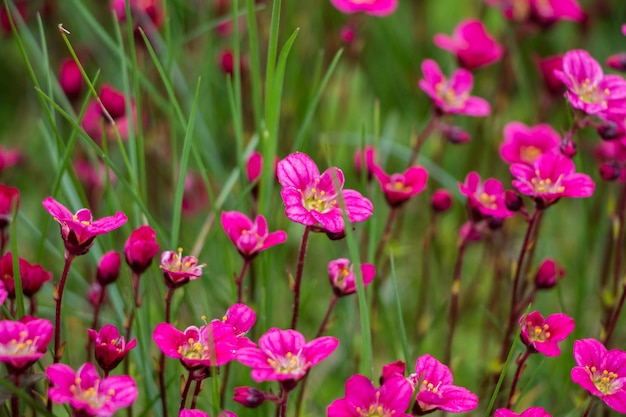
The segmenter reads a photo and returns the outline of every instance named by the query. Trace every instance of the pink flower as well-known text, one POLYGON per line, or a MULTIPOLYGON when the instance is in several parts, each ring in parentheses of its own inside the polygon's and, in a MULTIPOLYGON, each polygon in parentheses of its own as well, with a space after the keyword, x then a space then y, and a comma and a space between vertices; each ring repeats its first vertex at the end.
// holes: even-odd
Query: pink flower
POLYGON ((234 390, 233 400, 239 403, 248 408, 254 408, 258 407, 264 403, 266 399, 266 394, 262 391, 256 388, 252 387, 236 387, 234 390))
POLYGON ((591 178, 585 174, 576 173, 574 163, 568 158, 559 154, 548 153, 539 156, 533 163, 532 167, 525 164, 511 164, 510 169, 511 174, 516 178, 512 182, 513 186, 521 193, 540 200, 547 206, 555 202, 561 197, 582 198, 592 196, 595 186, 591 178))
POLYGON ((66 59, 61 64, 59 72, 59 83, 63 91, 68 98, 74 98, 80 95, 83 85, 83 79, 78 64, 72 59, 66 59))
POLYGON ((270 328, 258 341, 259 348, 242 348, 237 354, 237 360, 243 364, 253 368, 251 375, 252 379, 257 382, 272 380, 285 382, 290 381, 295 382, 304 377, 311 368, 326 358, 335 350, 339 343, 338 339, 328 336, 316 338, 307 343, 303 335, 295 330, 283 330, 276 328, 270 328))
POLYGON ((459 23, 454 30, 452 37, 442 34, 435 34, 434 39, 435 45, 456 55, 458 61, 460 66, 470 70, 494 63, 502 57, 504 50, 493 38, 486 30, 485 26, 480 20, 474 19, 468 19, 459 23))
POLYGON ((391 207, 397 207, 408 201, 412 197, 423 191, 426 187, 426 183, 428 178, 428 173, 425 168, 418 166, 409 167, 404 173, 396 173, 389 175, 381 168, 377 166, 374 169, 374 173, 385 195, 386 200, 391 207))
MULTIPOLYGON (((357 289, 356 282, 356 277, 354 273, 354 266, 350 263, 349 259, 343 258, 339 258, 328 263, 328 271, 331 284, 335 295, 339 297, 349 295, 355 293, 357 289)), ((376 271, 374 265, 370 264, 360 264, 363 286, 365 287, 373 281, 376 271)))
POLYGON ((540 407, 532 407, 527 409, 520 414, 518 414, 508 409, 502 408, 496 410, 494 416, 495 417, 553 417, 542 408, 540 407))
POLYGON ((187 283, 192 280, 195 280, 201 277, 203 268, 205 264, 198 265, 198 259, 193 256, 182 256, 182 248, 178 248, 178 252, 170 251, 166 251, 161 254, 161 262, 160 267, 163 271, 163 275, 165 280, 166 285, 170 288, 177 288, 187 283))
POLYGON ((606 65, 609 67, 618 71, 625 72, 626 70, 626 52, 620 52, 609 56, 606 60, 606 65))
POLYGON ((499 180, 493 178, 489 178, 482 182, 478 173, 474 172, 470 172, 465 178, 465 182, 459 185, 460 192, 464 195, 468 197, 468 204, 471 209, 475 209, 479 211, 482 216, 491 216, 499 218, 506 218, 515 214, 506 208, 505 200, 504 188, 499 180))
MULTIPOLYGON (((130 132, 130 122, 127 116, 126 109, 126 98, 122 92, 115 89, 108 85, 104 85, 99 92, 99 96, 102 102, 102 106, 96 100, 92 100, 88 105, 85 111, 81 126, 85 131, 95 142, 101 143, 103 131, 106 138, 116 139, 115 130, 116 127, 122 140, 128 139, 130 132), (111 125, 106 117, 102 107, 103 106, 115 122, 115 126, 111 125)), ((137 117, 134 98, 130 100, 130 114, 132 115, 133 125, 137 126, 137 117)))
POLYGON ((8 297, 8 293, 5 286, 4 282, 0 280, 0 306, 5 302, 8 297))
POLYGON ((385 380, 380 389, 376 389, 371 381, 364 376, 356 374, 352 376, 346 381, 344 398, 336 400, 327 407, 327 417, 352 417, 369 416, 392 417, 409 417, 412 415, 404 413, 411 402, 413 391, 411 384, 403 377, 397 376, 385 380))
POLYGON ((598 397, 611 408, 622 414, 626 413, 626 385, 624 381, 626 374, 626 352, 619 350, 607 350, 603 344, 594 339, 583 339, 574 341, 573 353, 577 365, 571 370, 571 378, 573 382, 579 385, 593 395, 598 397))
POLYGON ((398 5, 398 0, 330 0, 334 7, 343 13, 351 14, 353 13, 362 12, 371 15, 381 17, 386 16, 394 12, 398 5))
POLYGON ((239 348, 246 347, 256 347, 255 343, 251 341, 245 336, 255 323, 256 321, 256 313, 251 308, 244 304, 238 303, 229 307, 222 319, 222 322, 231 326, 234 333, 237 338, 238 346, 239 348))
POLYGON ((166 356, 180 360, 185 367, 190 370, 214 366, 221 366, 235 359, 238 346, 237 337, 231 325, 215 320, 210 323, 199 327, 191 326, 183 331, 177 329, 169 323, 161 323, 157 325, 153 333, 153 340, 166 356))
POLYGON ((156 232, 148 225, 143 225, 134 230, 126 241, 124 247, 124 253, 126 262, 134 273, 140 275, 147 269, 158 252, 159 246, 156 240, 156 232))
POLYGON ((66 364, 57 363, 48 367, 45 372, 51 383, 48 393, 50 399, 54 402, 60 404, 68 403, 76 415, 105 417, 112 416, 118 409, 130 406, 137 399, 138 392, 135 382, 131 376, 112 376, 101 379, 93 363, 85 363, 76 371, 66 364))
POLYGON ((101 258, 99 262, 96 274, 96 279, 103 287, 112 283, 116 281, 119 275, 121 263, 121 255, 117 252, 112 250, 105 253, 101 258))
POLYGON ((490 114, 490 105, 482 98, 470 96, 469 94, 473 86, 473 77, 471 73, 464 69, 459 69, 454 72, 450 79, 446 79, 435 61, 428 59, 423 61, 422 66, 422 71, 424 75, 424 79, 419 80, 419 86, 432 100, 438 111, 445 114, 461 114, 471 116, 486 116, 490 114))
POLYGON ((375 160, 376 152, 375 148, 372 146, 366 146, 363 150, 359 149, 355 152, 354 159, 354 165, 357 176, 361 177, 363 168, 363 164, 365 166, 366 174, 368 181, 373 177, 376 166, 375 160))
POLYGON ((195 409, 181 409, 178 417, 209 417, 211 416, 207 413, 203 411, 195 409))
POLYGON ((122 226, 127 222, 127 218, 125 214, 119 211, 113 216, 106 217, 97 220, 93 220, 90 210, 85 208, 79 210, 76 214, 72 214, 68 209, 52 197, 47 197, 42 203, 44 207, 60 225, 61 229, 61 236, 64 241, 66 255, 76 256, 87 253, 92 245, 96 236, 107 233, 122 226))
POLYGON ((544 319, 540 312, 534 311, 526 315, 522 316, 519 321, 521 328, 520 337, 524 344, 533 352, 538 352, 548 356, 556 356, 560 355, 560 350, 558 343, 566 338, 574 330, 575 324, 573 318, 561 313, 551 315, 544 319))
MULTIPOLYGON (((130 0, 130 10, 136 27, 142 27, 148 34, 151 28, 150 26, 146 27, 146 22, 151 22, 151 25, 157 28, 161 26, 164 20, 164 13, 159 0, 130 0)), ((120 22, 124 22, 126 19, 126 0, 112 0, 112 9, 120 22)))
POLYGON ((20 200, 20 196, 19 189, 14 187, 7 186, 3 184, 0 184, 0 229, 3 229, 7 227, 11 221, 12 217, 12 211, 15 205, 16 209, 19 205, 20 200))
POLYGON ((447 412, 458 413, 471 411, 477 407, 478 403, 478 397, 474 394, 465 388, 453 385, 453 378, 449 368, 430 355, 423 355, 416 360, 416 372, 410 375, 409 379, 413 385, 417 395, 414 410, 419 410, 420 414, 437 409, 447 412))
POLYGON ((539 155, 550 152, 558 152, 561 139, 560 135, 548 124, 541 124, 531 127, 527 126, 520 122, 509 122, 504 129, 504 141, 500 147, 500 154, 502 159, 508 163, 522 163, 532 165, 534 161, 539 155))
POLYGON ((544 84, 549 93, 555 95, 561 95, 565 89, 565 87, 561 81, 554 74, 554 70, 563 71, 563 56, 561 55, 554 56, 536 59, 536 64, 538 67, 543 78, 544 84))
POLYGON ((20 151, 13 149, 7 149, 0 144, 0 173, 5 169, 12 166, 16 165, 20 161, 21 157, 20 151))
POLYGON ((88 329, 89 338, 94 342, 95 359, 103 371, 107 374, 112 370, 117 367, 126 356, 130 350, 134 349, 136 345, 136 338, 126 343, 124 336, 120 335, 118 329, 114 326, 107 324, 102 327, 99 332, 93 329, 88 329))
POLYGON ((487 3, 500 8, 506 18, 519 21, 529 21, 543 27, 548 27, 559 20, 567 20, 581 22, 587 17, 576 0, 486 0, 487 3))
POLYGON ((566 53, 563 58, 563 71, 555 70, 554 75, 563 82, 568 90, 566 95, 572 107, 579 109, 588 114, 615 115, 626 115, 626 82, 622 77, 615 75, 605 75, 599 63, 585 50, 573 50, 566 53))
POLYGON ((447 211, 451 207, 452 203, 452 196, 451 192, 446 189, 438 189, 433 192, 431 199, 431 206, 435 212, 440 213, 447 211))
POLYGON ((364 221, 372 215, 373 209, 372 203, 358 192, 353 190, 342 190, 344 182, 343 172, 339 169, 334 167, 328 169, 321 174, 313 160, 307 155, 303 153, 292 153, 277 164, 277 177, 282 187, 281 196, 285 205, 285 214, 292 221, 308 226, 312 226, 314 230, 333 233, 342 233, 345 227, 339 193, 342 197, 348 219, 352 222, 364 221))
POLYGON ((267 222, 264 216, 258 215, 252 222, 245 214, 235 211, 221 213, 221 222, 224 230, 237 249, 244 259, 250 260, 254 258, 258 253, 271 247, 282 243, 286 240, 287 236, 286 232, 281 230, 269 233, 268 232, 267 222))
MULTIPOLYGON (((29 298, 34 296, 41 288, 44 284, 52 279, 52 273, 43 269, 43 267, 37 264, 31 264, 20 256, 19 261, 20 276, 23 294, 29 298)), ((0 280, 4 285, 10 299, 15 299, 16 295, 15 290, 15 280, 13 266, 12 252, 8 252, 0 258, 0 280)))
POLYGON ((540 265, 535 275, 534 279, 535 287, 538 289, 546 289, 553 288, 557 284, 558 280, 562 278, 565 272, 563 268, 552 259, 544 259, 540 265))
POLYGON ((247 178, 250 183, 257 181, 260 177, 262 172, 262 168, 263 162, 262 155, 258 151, 254 151, 249 157, 246 163, 246 170, 247 178))
POLYGON ((4 363, 11 374, 19 374, 40 358, 46 353, 47 347, 52 338, 53 326, 48 320, 33 318, 25 318, 20 321, 0 320, 0 363, 4 363))
POLYGON ((183 214, 190 216, 203 211, 210 203, 209 195, 201 173, 197 171, 186 171, 185 176, 183 190, 183 196, 181 205, 183 214))

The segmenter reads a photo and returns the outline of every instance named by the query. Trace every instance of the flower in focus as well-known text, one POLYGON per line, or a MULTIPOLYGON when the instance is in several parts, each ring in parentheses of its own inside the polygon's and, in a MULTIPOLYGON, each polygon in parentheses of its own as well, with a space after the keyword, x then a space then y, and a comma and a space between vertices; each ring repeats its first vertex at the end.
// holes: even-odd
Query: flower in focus
POLYGON ((116 281, 119 275, 121 263, 121 255, 117 252, 112 250, 105 253, 101 258, 98 265, 96 275, 96 279, 99 284, 104 287, 116 281))
MULTIPOLYGON (((95 100, 91 101, 86 108, 81 125, 87 134, 97 143, 101 143, 103 132, 106 138, 116 139, 115 129, 117 129, 122 140, 128 139, 130 132, 130 122, 127 116, 126 109, 126 97, 122 92, 115 89, 108 85, 104 85, 100 90, 99 95, 102 105, 95 100), (109 122, 104 109, 115 122, 115 126, 109 122)), ((130 99, 130 113, 132 117, 132 125, 137 126, 137 117, 134 99, 130 99)))
POLYGON ((182 248, 178 248, 178 252, 170 251, 166 251, 161 254, 161 262, 160 267, 163 271, 163 275, 165 280, 166 285, 170 288, 177 288, 189 282, 189 281, 198 279, 202 274, 202 270, 205 264, 198 265, 198 259, 193 256, 182 256, 182 248))
POLYGON ((502 408, 496 410, 494 416, 495 417, 553 417, 542 408, 540 407, 530 407, 522 412, 520 415, 508 409, 502 408))
POLYGON ((422 64, 422 71, 424 75, 424 79, 419 80, 419 86, 432 100, 437 110, 444 114, 461 114, 471 116, 486 116, 490 114, 490 106, 488 102, 481 98, 468 95, 473 87, 473 77, 471 73, 465 69, 457 69, 449 80, 445 78, 436 62, 427 58, 422 64))
MULTIPOLYGON (((354 266, 350 263, 349 259, 344 258, 340 258, 329 262, 328 267, 329 278, 335 295, 339 297, 349 295, 355 293, 357 289, 356 278, 354 271, 354 266)), ((363 287, 365 287, 373 281, 376 271, 374 265, 370 264, 360 264, 363 287)))
POLYGON ((130 350, 134 349, 136 345, 136 338, 126 343, 124 336, 120 335, 118 329, 114 326, 107 324, 102 327, 99 332, 93 329, 88 329, 89 338, 94 342, 95 359, 103 371, 107 374, 121 363, 130 350))
POLYGON ((48 391, 49 398, 54 402, 60 404, 69 404, 75 415, 105 417, 112 416, 118 409, 130 406, 137 399, 138 392, 135 382, 131 376, 112 376, 101 379, 93 363, 85 363, 76 371, 66 364, 57 363, 46 367, 46 374, 50 380, 51 384, 48 391))
POLYGON ((72 214, 68 209, 52 197, 47 197, 42 203, 44 207, 60 225, 61 229, 61 234, 65 247, 66 256, 75 256, 82 255, 88 252, 93 243, 96 236, 107 233, 122 226, 127 222, 127 218, 125 214, 119 211, 113 216, 105 217, 94 221, 90 210, 85 208, 79 210, 76 214, 72 214))
POLYGON ((571 371, 571 378, 574 383, 578 384, 592 395, 599 397, 604 403, 614 410, 622 414, 626 413, 626 386, 623 381, 626 376, 626 352, 619 350, 607 350, 603 344, 594 339, 583 339, 574 341, 573 353, 577 365, 571 371))
POLYGON ((391 378, 385 380, 380 389, 376 389, 373 384, 367 377, 356 374, 351 377, 346 381, 344 398, 336 400, 328 406, 326 416, 331 417, 374 416, 385 417, 408 417, 412 415, 404 413, 411 402, 413 391, 411 384, 406 378, 397 375, 391 378))
POLYGON ((515 214, 506 208, 504 189, 500 180, 489 178, 482 182, 478 173, 474 172, 470 172, 466 177, 464 183, 459 184, 460 192, 468 198, 468 204, 471 209, 476 209, 482 216, 491 216, 499 218, 506 218, 515 214))
POLYGON ((269 233, 265 217, 261 215, 257 215, 253 222, 247 216, 242 213, 234 211, 222 212, 221 217, 221 221, 224 231, 235 245, 243 258, 247 260, 253 259, 258 253, 271 247, 285 242, 287 236, 286 232, 281 230, 269 233))
POLYGON ((0 229, 4 229, 11 223, 13 206, 19 206, 20 196, 19 189, 14 187, 7 186, 3 184, 0 184, 0 229))
MULTIPOLYGON (((44 284, 52 279, 52 273, 43 269, 43 267, 37 264, 31 264, 20 256, 19 261, 20 276, 23 294, 31 299, 41 288, 44 284)), ((3 283, 10 299, 16 299, 15 286, 15 279, 13 269, 13 263, 12 252, 8 252, 0 258, 0 279, 3 283)))
POLYGON ((183 331, 177 329, 169 323, 161 323, 157 325, 153 333, 153 340, 166 357, 179 359, 185 368, 192 370, 207 367, 223 365, 235 359, 239 343, 232 325, 215 320, 210 323, 199 327, 191 326, 183 331))
POLYGON ((426 183, 428 178, 428 173, 425 168, 418 166, 409 167, 404 173, 395 173, 390 175, 384 172, 382 168, 375 166, 374 173, 385 195, 387 203, 392 207, 397 207, 408 201, 412 197, 423 191, 426 187, 426 183))
POLYGON ((75 98, 80 95, 83 87, 83 78, 78 65, 73 59, 67 59, 62 62, 59 71, 59 83, 63 91, 69 99, 75 98))
POLYGON ((414 407, 414 411, 421 415, 429 411, 440 409, 445 412, 458 413, 472 411, 478 406, 478 398, 476 395, 465 388, 453 385, 453 378, 449 368, 430 355, 423 355, 416 360, 416 373, 409 375, 409 380, 413 385, 417 395, 414 407))
POLYGON ((556 356, 560 355, 560 350, 558 343, 566 338, 573 330, 575 326, 574 320, 570 317, 561 313, 549 315, 545 320, 539 311, 534 311, 521 317, 519 321, 521 328, 520 337, 522 341, 533 353, 538 352, 548 356, 556 356))
POLYGON ((27 316, 20 321, 0 320, 0 362, 5 364, 10 374, 19 374, 29 367, 46 353, 47 347, 52 338, 53 328, 52 324, 47 320, 34 318, 27 316))
POLYGON ((502 57, 504 50, 486 30, 485 26, 480 20, 474 19, 468 19, 459 23, 453 32, 451 37, 444 34, 436 34, 433 39, 436 46, 451 52, 456 55, 459 65, 464 68, 470 70, 491 64, 497 61, 502 57))
POLYGON ((372 146, 366 146, 363 150, 359 149, 355 152, 354 159, 354 165, 357 176, 361 177, 363 169, 363 165, 365 168, 366 176, 369 182, 373 176, 376 165, 375 161, 376 149, 372 146))
POLYGON ((328 169, 321 174, 313 160, 307 155, 303 153, 292 153, 277 164, 277 177, 282 187, 281 196, 285 205, 285 214, 292 221, 308 226, 312 226, 315 231, 338 233, 343 232, 345 227, 339 193, 341 193, 347 216, 351 222, 357 222, 364 221, 372 215, 373 211, 372 203, 355 190, 342 190, 344 182, 343 172, 339 169, 334 167, 328 169))
POLYGON ((509 122, 504 129, 504 141, 500 147, 500 154, 502 159, 509 164, 516 163, 520 163, 532 165, 534 161, 539 155, 550 152, 558 152, 561 141, 560 135, 548 124, 541 124, 530 127, 520 122, 509 122))
POLYGON ((330 0, 334 7, 343 13, 350 14, 360 12, 375 16, 382 17, 393 13, 398 6, 398 0, 330 0))
POLYGON ((568 89, 566 94, 571 106, 588 114, 599 114, 604 117, 612 115, 626 115, 626 80, 617 75, 605 75, 599 63, 585 50, 573 50, 566 53, 563 57, 563 71, 555 70, 554 74, 568 89))
POLYGON ((295 383, 306 375, 309 369, 328 357, 336 348, 339 342, 336 338, 328 336, 320 337, 307 342, 302 334, 294 330, 283 330, 276 328, 271 328, 258 339, 259 348, 244 348, 239 350, 237 354, 237 360, 243 364, 252 368, 251 376, 254 381, 259 382, 272 380, 285 382, 290 381, 294 383, 290 388, 295 387, 295 383))
POLYGON ((525 164, 511 164, 510 169, 511 174, 516 178, 512 182, 513 186, 522 194, 528 195, 543 202, 545 207, 556 202, 560 197, 581 198, 588 197, 593 194, 595 185, 592 179, 586 174, 576 173, 574 163, 568 158, 559 154, 546 153, 537 157, 533 163, 532 167, 525 164))
POLYGON ((158 252, 159 248, 156 238, 156 232, 148 225, 143 225, 134 230, 126 241, 124 247, 124 253, 126 262, 134 273, 140 275, 147 269, 158 252))
POLYGON ((558 280, 562 278, 565 272, 563 268, 554 261, 554 259, 545 259, 540 265, 535 275, 534 280, 535 287, 538 289, 546 289, 553 288, 557 284, 558 280))
POLYGON ((244 304, 238 303, 229 307, 222 319, 222 322, 231 326, 235 335, 237 338, 239 348, 246 347, 256 347, 255 343, 251 341, 245 336, 252 327, 256 321, 256 313, 251 308, 244 304))

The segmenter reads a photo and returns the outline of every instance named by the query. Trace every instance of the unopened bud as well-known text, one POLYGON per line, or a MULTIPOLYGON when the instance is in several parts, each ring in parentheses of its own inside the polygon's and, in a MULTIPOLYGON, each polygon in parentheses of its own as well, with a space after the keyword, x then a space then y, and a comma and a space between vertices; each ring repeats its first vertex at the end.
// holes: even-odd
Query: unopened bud
POLYGON ((505 205, 508 210, 515 212, 519 211, 523 205, 523 201, 521 197, 515 191, 511 190, 505 190, 505 205))
POLYGON ((452 195, 448 190, 444 189, 437 189, 433 194, 431 200, 431 206, 435 212, 445 212, 451 207, 452 203, 452 195))
POLYGON ((559 265, 552 259, 549 258, 544 260, 539 267, 535 275, 534 282, 536 289, 549 289, 554 287, 559 279, 562 278, 565 272, 563 268, 559 265))
POLYGON ((621 52, 616 54, 609 56, 606 61, 607 66, 621 72, 626 72, 626 52, 621 52))
POLYGON ((624 125, 615 121, 610 120, 606 120, 597 126, 596 130, 598 134, 602 139, 607 140, 612 140, 621 138, 626 136, 626 129, 624 125))
POLYGON ((622 170, 619 164, 615 161, 606 162, 601 164, 599 168, 599 172, 601 177, 606 181, 613 181, 619 178, 622 170))
POLYGON ((348 44, 352 43, 355 39, 356 35, 356 32, 354 26, 350 24, 346 24, 348 25, 343 26, 340 31, 340 38, 343 43, 348 44))
POLYGON ((459 144, 469 142, 471 138, 470 134, 461 128, 457 126, 449 125, 444 125, 441 129, 441 131, 445 137, 448 141, 454 144, 459 144))
POLYGON ((103 287, 104 287, 116 281, 119 275, 120 270, 121 258, 120 254, 117 252, 112 250, 104 254, 101 258, 97 269, 96 278, 98 283, 103 287))
POLYGON ((498 230, 503 227, 504 220, 503 218, 495 217, 488 217, 487 220, 487 226, 488 226, 490 230, 498 230))
POLYGON ((266 394, 262 391, 256 388, 252 387, 236 387, 234 397, 233 395, 233 400, 249 408, 255 408, 263 404, 266 399, 266 394))
POLYGON ((560 147, 560 152, 565 156, 571 159, 572 158, 576 156, 577 150, 576 144, 570 139, 565 139, 561 142, 560 147))

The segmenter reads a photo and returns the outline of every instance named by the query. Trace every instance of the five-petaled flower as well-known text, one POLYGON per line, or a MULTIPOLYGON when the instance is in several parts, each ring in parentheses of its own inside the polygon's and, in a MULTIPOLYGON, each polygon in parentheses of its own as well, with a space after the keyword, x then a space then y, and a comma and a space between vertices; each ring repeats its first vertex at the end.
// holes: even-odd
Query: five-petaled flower
POLYGON ((426 187, 428 177, 428 173, 425 168, 418 166, 413 166, 408 168, 402 173, 387 174, 381 167, 374 165, 374 173, 385 195, 387 203, 392 207, 397 207, 408 201, 412 197, 423 191, 426 187))
POLYGON ((130 406, 137 399, 138 392, 135 382, 131 376, 112 376, 101 379, 93 363, 85 363, 76 371, 66 364, 57 363, 46 368, 46 374, 52 383, 48 391, 49 397, 55 403, 64 404, 68 403, 76 415, 105 417, 112 416, 118 409, 130 406))
POLYGON ((465 388, 453 385, 453 378, 449 368, 430 355, 423 355, 416 360, 416 373, 409 375, 409 380, 413 385, 417 394, 413 412, 421 415, 426 412, 438 409, 446 412, 457 413, 471 411, 477 407, 478 403, 478 398, 476 395, 465 388))
POLYGON ((118 330, 114 325, 106 324, 98 331, 92 329, 88 329, 89 338, 94 342, 95 359, 106 375, 120 364, 129 351, 135 348, 136 344, 136 338, 126 343, 124 336, 120 335, 118 330))
POLYGON ((22 372, 45 354, 48 344, 52 339, 53 326, 48 320, 35 318, 27 316, 20 321, 0 320, 0 363, 5 363, 10 374, 18 374, 22 372))
POLYGON ((530 407, 522 412, 521 414, 516 413, 508 409, 502 408, 496 410, 494 416, 495 417, 552 417, 546 410, 540 407, 530 407))
POLYGON ((344 398, 337 399, 327 407, 327 417, 357 417, 366 416, 389 417, 410 417, 405 412, 411 401, 413 393, 413 389, 410 382, 402 376, 397 375, 385 380, 379 389, 375 388, 373 384, 366 376, 355 374, 346 381, 344 398))
POLYGON ((76 214, 72 214, 68 209, 52 197, 47 197, 42 203, 44 207, 60 225, 61 235, 64 241, 66 257, 82 255, 88 252, 93 243, 96 236, 107 233, 122 226, 127 222, 127 218, 125 214, 119 211, 115 215, 93 220, 92 215, 90 210, 85 208, 79 210, 76 214))
POLYGON ((161 261, 160 268, 162 269, 165 282, 168 287, 173 289, 178 288, 192 280, 198 279, 202 274, 202 270, 205 264, 198 264, 198 259, 193 256, 182 256, 183 248, 179 248, 177 252, 171 251, 166 251, 161 254, 161 261))
POLYGON ((571 370, 571 379, 591 394, 598 397, 610 407, 619 413, 626 414, 626 385, 624 381, 626 374, 626 352, 619 350, 609 350, 600 342, 594 339, 583 339, 574 341, 573 353, 577 365, 571 370))
POLYGON ((282 243, 286 240, 287 236, 286 232, 281 230, 269 233, 266 218, 261 215, 257 215, 253 221, 241 212, 234 211, 222 212, 221 217, 221 222, 224 230, 239 252, 244 259, 249 260, 253 259, 258 253, 271 247, 282 243))
POLYGON ((500 181, 493 178, 489 178, 482 182, 478 173, 474 172, 470 172, 465 178, 465 182, 458 185, 461 193, 468 197, 468 204, 471 210, 476 210, 483 216, 490 216, 500 218, 506 218, 515 214, 506 208, 505 201, 505 196, 504 189, 500 181))
POLYGON ((539 311, 534 311, 521 317, 519 321, 521 328, 520 337, 523 342, 531 352, 538 352, 548 356, 556 356, 560 355, 560 349, 557 342, 563 341, 573 330, 575 326, 574 320, 570 317, 561 313, 550 315, 545 320, 539 311))
POLYGON ((271 328, 258 339, 259 348, 244 348, 239 350, 237 354, 237 360, 243 364, 252 368, 251 377, 257 382, 273 380, 280 381, 284 389, 293 389, 297 381, 303 378, 311 368, 326 358, 335 350, 339 343, 338 339, 328 336, 320 337, 307 342, 302 334, 295 330, 283 330, 276 328, 271 328))
POLYGON ((343 207, 350 222, 364 221, 372 215, 373 211, 372 203, 355 190, 342 190, 344 182, 344 175, 340 169, 333 167, 326 170, 321 175, 314 161, 307 155, 303 153, 292 153, 278 163, 277 170, 277 177, 282 187, 281 196, 285 205, 285 214, 292 221, 311 227, 315 231, 335 233, 343 233, 345 228, 342 210, 343 207), (342 199, 345 206, 340 205, 342 199))
MULTIPOLYGON (((357 289, 356 277, 354 271, 354 267, 347 258, 340 258, 329 262, 328 267, 329 278, 335 295, 339 297, 349 295, 355 293, 357 289)), ((376 270, 373 264, 361 264, 360 266, 363 285, 364 287, 373 281, 376 271, 376 270)))
POLYGON ((394 12, 398 6, 398 0, 330 0, 334 7, 343 13, 351 14, 353 13, 362 12, 371 15, 381 17, 386 16, 394 12))
POLYGON ((436 109, 441 113, 446 114, 461 114, 471 116, 486 116, 490 114, 490 104, 482 98, 470 96, 470 92, 473 86, 473 76, 467 69, 457 69, 448 80, 444 75, 436 62, 430 59, 425 59, 421 65, 424 79, 419 80, 419 87, 432 99, 436 109))
POLYGON ((500 147, 500 154, 502 159, 509 164, 516 163, 524 163, 532 166, 535 159, 542 154, 552 152, 558 152, 561 141, 560 135, 548 124, 541 124, 531 127, 519 122, 514 121, 507 124, 504 129, 504 141, 500 147))

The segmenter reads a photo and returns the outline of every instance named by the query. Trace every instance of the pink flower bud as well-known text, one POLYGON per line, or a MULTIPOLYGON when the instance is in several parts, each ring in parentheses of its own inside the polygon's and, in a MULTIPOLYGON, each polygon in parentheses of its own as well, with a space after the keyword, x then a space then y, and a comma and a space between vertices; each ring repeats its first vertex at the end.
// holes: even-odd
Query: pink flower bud
POLYGON ((445 124, 441 127, 441 131, 445 138, 451 143, 456 144, 460 144, 468 142, 471 140, 471 135, 460 127, 447 124, 445 124))
POLYGON ((535 287, 538 289, 549 289, 553 287, 557 284, 558 280, 562 278, 565 272, 563 268, 554 261, 555 260, 550 258, 544 260, 539 267, 537 271, 534 279, 535 287))
POLYGON ((356 32, 354 26, 350 24, 346 24, 348 25, 343 26, 340 31, 340 38, 343 43, 348 44, 352 43, 355 39, 356 35, 355 34, 356 32))
POLYGON ((447 211, 451 207, 452 203, 452 195, 448 190, 444 189, 437 189, 433 194, 431 200, 431 206, 435 212, 439 212, 441 213, 447 211))
POLYGON ((144 225, 134 230, 126 242, 124 248, 125 259, 132 271, 137 274, 141 274, 147 269, 158 252, 159 248, 158 244, 156 241, 156 233, 149 225, 144 225))
POLYGON ((255 408, 263 404, 266 399, 266 394, 262 391, 256 388, 252 387, 236 387, 234 397, 233 395, 233 400, 243 405, 248 408, 255 408))
POLYGON ((576 156, 577 152, 577 147, 575 142, 574 142, 570 139, 565 139, 561 142, 560 147, 560 152, 565 156, 571 159, 572 158, 576 156))
POLYGON ((94 342, 95 358, 100 367, 107 373, 119 365, 129 351, 133 349, 136 345, 136 338, 126 344, 124 336, 120 336, 118 329, 116 327, 107 324, 102 327, 99 332, 93 329, 88 329, 89 338, 94 342))
POLYGON ((83 86, 83 79, 78 64, 72 59, 66 59, 61 65, 59 72, 59 82, 62 89, 68 98, 75 98, 80 94, 83 86))
POLYGON ((379 383, 382 387, 385 381, 395 376, 404 376, 406 368, 405 362, 399 360, 389 364, 383 365, 382 372, 379 383))
POLYGON ((511 211, 515 212, 520 210, 523 206, 523 201, 521 197, 515 191, 511 190, 505 190, 505 204, 507 208, 511 211))
POLYGON ((104 287, 116 281, 119 275, 120 270, 121 258, 120 254, 118 252, 111 250, 103 255, 101 258, 97 269, 96 278, 99 284, 104 287))
POLYGON ((621 72, 626 72, 626 52, 619 52, 621 53, 614 54, 608 57, 606 61, 607 66, 621 72))
POLYGON ((621 122, 613 120, 605 120, 596 127, 596 131, 601 138, 605 140, 612 140, 621 138, 626 136, 626 126, 621 122))
POLYGON ((599 167, 599 171, 601 178, 607 181, 612 181, 616 180, 620 177, 622 170, 619 164, 615 161, 603 162, 599 167))

